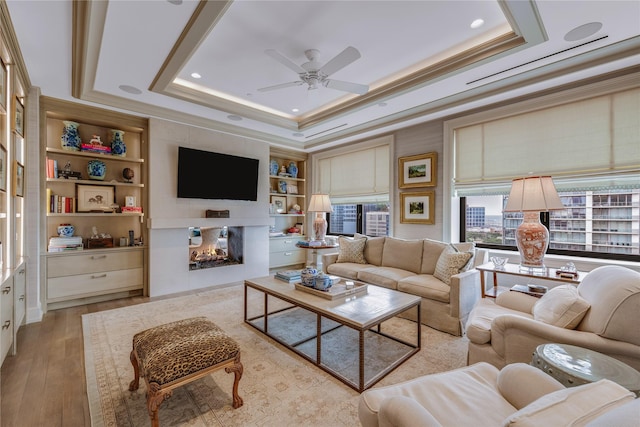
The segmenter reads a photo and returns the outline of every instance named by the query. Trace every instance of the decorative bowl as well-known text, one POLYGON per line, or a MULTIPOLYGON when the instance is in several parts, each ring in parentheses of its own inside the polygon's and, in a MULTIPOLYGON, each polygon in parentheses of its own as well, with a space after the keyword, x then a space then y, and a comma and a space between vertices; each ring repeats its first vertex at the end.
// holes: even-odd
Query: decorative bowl
POLYGON ((62 224, 56 228, 58 229, 57 230, 59 237, 72 237, 74 232, 74 226, 69 224, 62 224))
POLYGON ((315 279, 318 274, 319 273, 317 269, 312 267, 307 267, 301 271, 301 281, 302 285, 309 287, 314 287, 315 283, 315 279))
POLYGON ((331 277, 322 273, 319 273, 314 279, 314 283, 313 287, 318 290, 325 291, 332 287, 333 283, 333 281, 331 277))
POLYGON ((491 257, 490 260, 494 265, 497 268, 504 268, 504 266, 508 260, 508 258, 506 257, 501 257, 493 256, 495 257, 491 257))

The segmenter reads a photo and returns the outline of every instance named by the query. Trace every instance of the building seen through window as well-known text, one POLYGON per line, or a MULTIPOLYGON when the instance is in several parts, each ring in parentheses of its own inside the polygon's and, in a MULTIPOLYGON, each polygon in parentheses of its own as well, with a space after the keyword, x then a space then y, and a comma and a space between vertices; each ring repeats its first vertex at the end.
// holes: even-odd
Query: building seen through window
MULTIPOLYGON (((559 193, 566 210, 551 211, 543 222, 548 227, 550 234, 549 252, 560 251, 631 255, 640 255, 640 189, 624 190, 579 191, 559 193)), ((482 244, 515 247, 515 231, 522 221, 522 214, 517 212, 503 213, 503 209, 506 203, 507 196, 471 196, 465 198, 465 218, 463 219, 465 227, 465 240, 482 244)))
POLYGON ((328 234, 341 235, 352 235, 356 233, 365 234, 372 237, 377 236, 385 236, 389 235, 389 203, 373 203, 371 204, 332 204, 333 212, 329 214, 328 221, 328 234))

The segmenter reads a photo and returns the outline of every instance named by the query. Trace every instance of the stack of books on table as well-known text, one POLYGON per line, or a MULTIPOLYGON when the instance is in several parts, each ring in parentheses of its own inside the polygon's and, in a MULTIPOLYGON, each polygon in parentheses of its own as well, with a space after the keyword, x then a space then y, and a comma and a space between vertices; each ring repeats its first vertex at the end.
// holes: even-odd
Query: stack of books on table
POLYGON ((280 271, 275 274, 275 278, 290 283, 296 282, 301 280, 301 270, 297 269, 299 270, 284 270, 280 271))
POLYGON ((323 246, 323 242, 318 240, 309 241, 305 240, 301 240, 297 242, 297 246, 304 247, 318 247, 323 246))
POLYGON ((48 250, 50 252, 60 252, 78 250, 83 250, 82 236, 73 236, 71 237, 51 237, 49 241, 48 250))

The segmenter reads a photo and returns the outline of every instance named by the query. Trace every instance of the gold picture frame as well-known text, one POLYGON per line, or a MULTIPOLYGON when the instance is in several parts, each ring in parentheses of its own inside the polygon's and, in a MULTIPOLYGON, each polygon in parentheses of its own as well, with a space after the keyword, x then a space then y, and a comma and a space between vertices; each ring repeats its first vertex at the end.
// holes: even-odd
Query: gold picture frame
POLYGON ((4 63, 0 58, 0 114, 6 114, 7 110, 6 106, 7 90, 7 71, 4 63))
POLYGON ((0 144, 0 192, 7 192, 7 151, 4 146, 0 144))
POLYGON ((437 185, 437 152, 431 152, 429 153, 403 157, 399 157, 398 160, 399 188, 404 189, 408 188, 429 187, 437 185))
POLYGON ((14 162, 13 185, 13 195, 19 197, 24 197, 24 192, 25 186, 24 179, 25 181, 24 166, 20 162, 16 161, 14 162))
POLYGON ((12 119, 13 127, 13 131, 21 137, 24 137, 24 106, 17 96, 13 100, 14 105, 13 108, 13 121, 12 119))
POLYGON ((273 206, 273 212, 279 214, 286 214, 288 209, 287 204, 287 200, 286 196, 271 196, 271 203, 273 206))
POLYGON ((400 200, 401 214, 400 223, 406 223, 429 224, 435 224, 435 190, 428 190, 430 191, 416 192, 406 192, 400 193, 400 200))
POLYGON ((112 211, 111 205, 115 202, 115 186, 105 185, 98 185, 76 184, 77 212, 103 212, 112 211))

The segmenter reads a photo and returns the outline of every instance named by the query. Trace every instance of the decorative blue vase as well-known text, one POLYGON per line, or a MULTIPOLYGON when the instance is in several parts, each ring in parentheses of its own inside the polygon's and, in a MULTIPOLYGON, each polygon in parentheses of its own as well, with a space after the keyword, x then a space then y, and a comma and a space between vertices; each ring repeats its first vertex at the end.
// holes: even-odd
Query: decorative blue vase
POLYGON ((281 179, 278 183, 278 192, 284 194, 287 192, 287 185, 286 181, 282 180, 281 179))
POLYGON ((89 179, 98 180, 104 180, 106 173, 106 165, 103 161, 99 160, 90 160, 88 163, 87 168, 89 179))
POLYGON ((111 129, 112 134, 111 145, 111 149, 112 155, 123 157, 127 156, 126 155, 126 146, 124 141, 123 136, 125 132, 121 130, 111 129))
POLYGON ((61 225, 57 227, 57 230, 59 237, 72 237, 75 229, 73 225, 67 224, 61 224, 61 225))
POLYGON ((62 149, 73 151, 80 151, 81 147, 81 139, 78 133, 78 128, 79 124, 75 122, 71 121, 63 121, 64 126, 63 131, 61 138, 61 143, 62 149))
POLYGON ((310 267, 306 267, 305 269, 301 270, 301 281, 302 285, 309 287, 314 287, 315 283, 315 279, 318 274, 318 270, 316 268, 310 267))
POLYGON ((293 178, 297 178, 298 170, 296 163, 292 161, 293 162, 290 162, 288 166, 287 171, 293 178))
POLYGON ((324 273, 320 272, 314 279, 314 283, 313 287, 318 290, 325 291, 332 287, 333 284, 330 276, 324 274, 324 273))
POLYGON ((275 160, 271 160, 270 163, 270 175, 273 176, 277 176, 279 171, 279 166, 277 161, 275 160))

